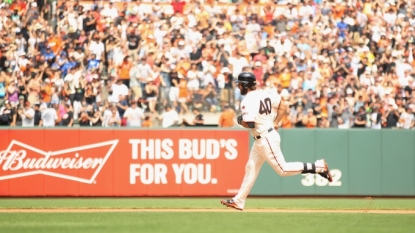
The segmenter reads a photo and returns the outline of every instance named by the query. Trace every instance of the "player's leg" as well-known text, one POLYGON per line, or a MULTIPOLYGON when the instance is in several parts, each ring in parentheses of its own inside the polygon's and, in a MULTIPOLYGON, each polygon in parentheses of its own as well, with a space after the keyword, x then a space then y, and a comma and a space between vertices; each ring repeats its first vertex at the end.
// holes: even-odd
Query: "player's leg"
POLYGON ((245 168, 245 174, 240 188, 237 195, 231 200, 221 200, 221 203, 229 207, 242 210, 244 207, 246 199, 249 193, 253 186, 258 175, 262 165, 265 160, 259 153, 257 148, 254 144, 251 150, 249 158, 245 168))
MULTIPOLYGON (((284 176, 288 176, 295 175, 303 173, 318 173, 323 176, 321 173, 329 172, 327 165, 324 160, 318 160, 314 163, 290 162, 286 162, 281 150, 280 145, 280 136, 277 131, 272 131, 261 139, 261 143, 262 145, 260 153, 265 156, 266 160, 279 175, 284 176)), ((330 180, 332 178, 324 177, 330 180)))

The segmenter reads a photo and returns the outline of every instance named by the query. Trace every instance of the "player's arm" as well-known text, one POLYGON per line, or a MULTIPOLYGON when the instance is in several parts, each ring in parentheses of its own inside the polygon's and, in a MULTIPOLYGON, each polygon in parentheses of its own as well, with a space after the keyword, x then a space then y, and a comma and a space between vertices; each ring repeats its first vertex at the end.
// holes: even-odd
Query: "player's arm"
POLYGON ((243 102, 240 104, 242 105, 241 109, 242 111, 242 115, 240 116, 238 116, 237 120, 238 124, 244 127, 245 128, 255 128, 255 118, 256 112, 252 111, 257 108, 252 107, 252 104, 243 102))
POLYGON ((280 122, 286 113, 287 107, 287 105, 282 101, 281 101, 277 109, 277 116, 275 120, 274 121, 274 126, 278 126, 280 122))
POLYGON ((238 124, 239 124, 245 128, 255 128, 255 122, 251 122, 251 121, 249 122, 243 121, 243 117, 242 116, 238 116, 238 124))

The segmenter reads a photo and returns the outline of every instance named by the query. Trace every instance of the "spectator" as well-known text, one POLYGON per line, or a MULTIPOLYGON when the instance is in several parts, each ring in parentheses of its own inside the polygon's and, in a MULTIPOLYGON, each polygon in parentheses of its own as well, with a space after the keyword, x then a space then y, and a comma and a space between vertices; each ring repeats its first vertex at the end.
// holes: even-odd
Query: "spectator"
MULTIPOLYGON (((317 1, 294 2, 282 6, 269 1, 259 11, 258 4, 241 3, 236 7, 209 2, 173 0, 167 7, 157 1, 148 6, 139 1, 119 5, 112 2, 94 2, 90 7, 81 2, 30 2, 26 8, 21 1, 2 5, 4 25, 0 34, 0 102, 9 101, 14 113, 28 101, 31 105, 48 103, 69 104, 73 112, 74 124, 79 116, 84 101, 98 111, 101 106, 102 125, 107 126, 111 108, 105 106, 107 101, 118 105, 120 93, 125 100, 147 101, 151 120, 158 110, 171 104, 178 111, 186 112, 186 108, 197 107, 204 111, 220 110, 221 106, 228 105, 238 111, 242 97, 231 81, 242 71, 255 72, 260 88, 289 94, 290 117, 285 118, 284 127, 304 127, 302 121, 309 117, 296 110, 300 105, 303 110, 313 109, 313 114, 317 119, 316 127, 326 127, 326 118, 333 128, 342 127, 341 123, 354 127, 359 114, 359 108, 364 106, 366 121, 365 128, 372 128, 374 120, 370 117, 376 113, 382 114, 380 127, 396 127, 401 115, 415 104, 414 93, 415 85, 413 37, 414 27, 411 16, 402 17, 413 4, 400 2, 357 3, 352 7, 340 0, 333 3, 317 1), (216 94, 210 108, 203 108, 201 97, 210 82, 216 94), (146 95, 146 86, 153 86, 157 89, 156 102, 146 95), (150 78, 154 84, 147 83, 150 78)), ((14 114, 10 123, 17 126, 22 122, 21 115, 14 114)), ((61 104, 57 122, 67 113, 61 104)), ((121 125, 127 120, 121 116, 121 125)))
POLYGON ((91 126, 90 117, 91 116, 89 116, 87 111, 81 111, 79 114, 78 120, 79 124, 81 127, 84 126, 91 126))
POLYGON ((307 110, 307 115, 304 115, 302 120, 302 124, 305 125, 306 128, 315 128, 317 125, 317 119, 313 112, 313 111, 311 108, 307 110))
POLYGON ((219 87, 220 98, 222 105, 228 105, 233 104, 233 98, 234 94, 233 89, 234 91, 233 82, 233 78, 228 67, 225 67, 220 70, 220 73, 217 78, 218 83, 221 83, 217 86, 219 87))
POLYGON ((45 127, 54 127, 56 123, 55 123, 58 119, 57 113, 53 107, 52 104, 49 104, 46 109, 44 109, 41 113, 42 126, 45 127))
POLYGON ((392 128, 397 127, 398 121, 399 123, 400 114, 396 105, 394 106, 393 104, 389 103, 387 103, 385 107, 385 113, 383 116, 383 121, 386 122, 385 128, 392 128))
POLYGON ((183 119, 182 125, 187 126, 203 126, 204 124, 204 119, 202 114, 201 114, 199 109, 195 108, 193 109, 193 113, 195 116, 194 120, 190 123, 185 119, 183 119))
POLYGON ((115 83, 111 85, 110 92, 112 92, 111 98, 109 99, 111 103, 118 103, 121 95, 123 99, 127 97, 129 92, 128 89, 128 88, 123 82, 123 80, 119 79, 115 83))
MULTIPOLYGON (((287 108, 286 113, 283 117, 280 123, 279 127, 283 128, 288 129, 293 127, 293 117, 291 109, 287 108)), ((285 101, 286 103, 289 101, 285 101)))
POLYGON ((412 111, 413 111, 410 107, 406 108, 405 112, 404 112, 401 114, 399 122, 402 124, 402 128, 407 129, 413 128, 415 124, 415 117, 412 111))
MULTIPOLYGON (((11 80, 8 85, 6 94, 5 99, 7 99, 12 105, 16 106, 18 102, 19 95, 19 91, 16 87, 16 85, 15 80, 11 80)), ((1 93, 1 89, 0 91, 1 93)))
POLYGON ((211 111, 217 107, 218 103, 217 94, 215 89, 214 88, 212 83, 209 83, 205 89, 204 91, 203 98, 205 102, 209 104, 208 107, 210 111, 211 111))
POLYGON ((222 112, 220 118, 219 116, 219 121, 218 126, 221 127, 226 128, 235 126, 234 125, 235 114, 234 110, 229 107, 229 105, 225 105, 224 107, 224 111, 222 112))
POLYGON ((24 107, 25 108, 20 108, 18 111, 18 116, 19 114, 22 120, 22 126, 25 127, 31 127, 35 126, 34 118, 35 114, 35 112, 33 108, 31 106, 30 102, 26 101, 24 107))
POLYGON ((128 102, 125 96, 121 95, 119 95, 119 100, 116 105, 116 108, 118 112, 118 116, 122 118, 125 112, 128 108, 128 102))
POLYGON ((293 122, 295 126, 296 127, 301 128, 306 126, 303 121, 303 120, 305 117, 305 116, 303 112, 303 108, 300 104, 300 106, 298 106, 295 112, 295 116, 293 122))
POLYGON ((73 126, 74 119, 74 115, 73 110, 70 104, 65 104, 64 107, 63 111, 64 113, 62 116, 62 120, 61 122, 62 126, 71 127, 73 126))
POLYGON ((165 128, 171 127, 177 125, 179 120, 179 117, 177 112, 169 105, 168 104, 165 108, 165 111, 159 116, 158 117, 159 120, 162 120, 162 127, 165 128))
POLYGON ((119 78, 118 80, 122 82, 122 84, 126 86, 128 89, 128 86, 130 82, 130 71, 132 66, 130 57, 128 56, 126 56, 123 60, 122 64, 119 67, 119 72, 118 76, 119 78))
POLYGON ((191 70, 187 71, 187 78, 188 80, 187 87, 191 93, 193 93, 199 90, 200 85, 199 78, 199 72, 197 69, 197 64, 192 64, 190 69, 191 70))
MULTIPOLYGON (((321 116, 321 120, 318 122, 319 128, 328 128, 330 127, 330 123, 329 121, 326 113, 322 113, 321 116)), ((345 125, 341 124, 343 120, 339 119, 339 129, 343 127, 345 125)))
POLYGON ((0 80, 0 106, 2 106, 5 101, 6 93, 6 89, 4 79, 5 78, 1 79, 0 80))
POLYGON ((39 104, 35 104, 34 111, 34 126, 42 126, 42 121, 41 117, 40 106, 39 104))
POLYGON ((137 106, 137 102, 133 100, 132 102, 131 100, 131 107, 128 108, 125 112, 123 116, 123 117, 127 119, 127 126, 132 127, 141 127, 142 125, 142 121, 144 118, 143 110, 137 106))
POLYGON ((189 112, 187 104, 189 100, 189 96, 190 96, 188 91, 187 82, 185 79, 180 79, 179 84, 178 103, 179 101, 180 107, 180 116, 189 112))
POLYGON ((103 116, 102 112, 98 109, 94 109, 91 115, 93 116, 89 117, 89 118, 91 125, 92 126, 99 127, 103 125, 103 116))
POLYGON ((370 113, 371 128, 374 129, 381 129, 381 123, 382 115, 379 111, 379 109, 376 105, 375 107, 373 107, 371 115, 370 113))
POLYGON ((111 127, 117 127, 121 126, 121 120, 120 115, 117 114, 117 110, 114 108, 112 108, 111 111, 111 115, 108 120, 108 126, 111 127))
POLYGON ((144 118, 144 122, 142 123, 142 127, 144 127, 148 128, 152 127, 152 123, 150 117, 151 116, 147 116, 144 118))
POLYGON ((174 13, 178 13, 183 14, 184 6, 187 4, 183 1, 179 0, 173 0, 171 4, 173 8, 174 13))
MULTIPOLYGON (((152 79, 149 79, 145 87, 145 92, 146 100, 147 100, 150 112, 154 114, 157 114, 156 107, 158 95, 158 89, 156 85, 154 85, 154 83, 152 79)), ((186 89, 187 91, 187 86, 186 89)), ((187 102, 187 97, 186 100, 187 102)))
POLYGON ((333 110, 331 115, 332 115, 331 119, 332 119, 330 122, 330 127, 333 128, 338 128, 339 124, 338 120, 339 120, 341 114, 341 110, 339 106, 335 105, 334 107, 333 105, 333 110))
POLYGON ((13 117, 15 113, 14 114, 14 110, 11 105, 9 101, 7 99, 4 103, 4 107, 0 108, 0 126, 14 126, 10 123, 12 123, 13 117))
POLYGON ((354 127, 357 128, 365 128, 367 123, 367 118, 365 110, 364 106, 360 107, 358 112, 355 118, 354 123, 354 127))

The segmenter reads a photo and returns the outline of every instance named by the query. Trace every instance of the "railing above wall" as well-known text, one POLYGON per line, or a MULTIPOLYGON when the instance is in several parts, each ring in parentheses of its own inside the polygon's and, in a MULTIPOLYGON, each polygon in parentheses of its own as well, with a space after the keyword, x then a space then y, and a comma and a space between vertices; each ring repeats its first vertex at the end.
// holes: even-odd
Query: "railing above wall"
MULTIPOLYGON (((254 13, 260 16, 265 16, 264 9, 268 4, 261 3, 257 3, 249 4, 244 2, 242 3, 215 3, 213 6, 218 8, 222 10, 223 8, 229 12, 233 12, 237 8, 242 12, 246 12, 249 8, 253 14, 254 13)), ((173 14, 173 9, 170 2, 161 2, 157 4, 162 7, 164 13, 168 15, 173 14)), ((134 2, 127 2, 117 1, 113 3, 115 7, 120 10, 124 9, 126 4, 130 6, 134 4, 134 2)), ((275 7, 275 15, 279 15, 281 13, 286 9, 287 5, 278 5, 272 4, 273 9, 275 7)), ((144 7, 145 11, 151 12, 154 3, 149 3, 143 2, 140 4, 144 7)), ((80 1, 81 4, 90 7, 93 3, 93 1, 85 0, 80 1)), ((101 4, 98 0, 98 4, 105 6, 108 5, 109 1, 103 1, 101 4)), ((195 7, 188 3, 185 7, 186 11, 186 7, 195 7)), ((212 7, 212 5, 206 4, 205 7, 212 7)), ((67 4, 73 4, 73 2, 64 2, 67 4)))

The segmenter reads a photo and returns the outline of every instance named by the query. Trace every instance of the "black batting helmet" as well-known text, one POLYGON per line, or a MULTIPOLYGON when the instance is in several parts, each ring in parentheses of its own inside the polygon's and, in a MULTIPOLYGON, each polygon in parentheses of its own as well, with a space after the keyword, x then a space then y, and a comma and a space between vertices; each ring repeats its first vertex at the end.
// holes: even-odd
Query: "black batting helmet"
POLYGON ((254 74, 250 72, 243 72, 238 75, 238 79, 234 81, 236 82, 234 83, 242 83, 244 88, 253 87, 251 86, 256 86, 256 79, 254 74))

